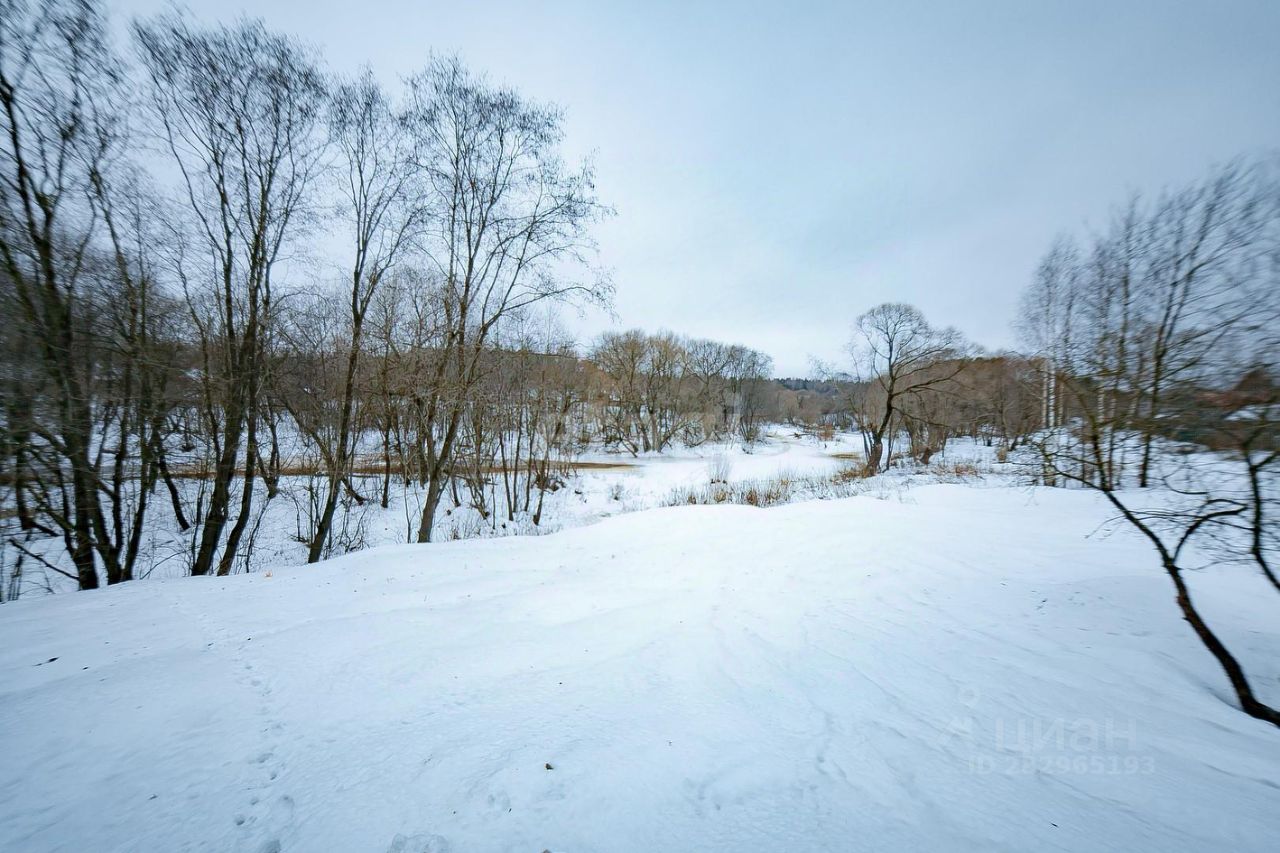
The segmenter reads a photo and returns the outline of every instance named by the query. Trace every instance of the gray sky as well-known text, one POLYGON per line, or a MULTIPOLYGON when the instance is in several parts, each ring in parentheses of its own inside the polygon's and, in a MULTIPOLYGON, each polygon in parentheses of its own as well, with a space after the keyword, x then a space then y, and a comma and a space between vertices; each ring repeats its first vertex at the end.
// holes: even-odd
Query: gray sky
MULTIPOLYGON (((223 21, 247 12, 319 46, 337 71, 368 63, 388 83, 424 65, 429 52, 455 53, 491 78, 567 108, 569 154, 595 153, 599 191, 619 214, 598 230, 602 263, 614 272, 617 326, 659 328, 746 344, 771 353, 782 376, 808 373, 810 357, 837 361, 855 315, 882 301, 914 302, 935 322, 955 325, 985 347, 1009 346, 1017 296, 1054 234, 1098 224, 1125 194, 1195 178, 1216 161, 1280 148, 1280 2, 1095 2, 911 3, 426 2, 410 0, 187 0, 197 17, 223 21)), ((113 7, 129 13, 159 10, 160 0, 124 0, 113 7)), ((575 324, 588 334, 613 323, 595 315, 575 324)))

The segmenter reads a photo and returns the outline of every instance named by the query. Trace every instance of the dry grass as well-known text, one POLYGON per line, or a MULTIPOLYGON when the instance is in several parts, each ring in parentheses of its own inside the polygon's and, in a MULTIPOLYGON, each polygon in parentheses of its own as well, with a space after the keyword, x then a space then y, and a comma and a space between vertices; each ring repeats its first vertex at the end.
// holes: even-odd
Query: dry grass
MULTIPOLYGON (((801 476, 783 473, 773 478, 733 482, 713 482, 707 485, 676 488, 664 500, 664 506, 729 504, 768 507, 803 500, 832 499, 864 495, 886 498, 899 496, 911 485, 903 477, 870 475, 865 470, 861 454, 843 454, 836 457, 856 463, 826 474, 801 476)), ((936 461, 928 466, 903 465, 896 473, 909 475, 909 479, 927 478, 940 483, 960 483, 972 481, 992 472, 988 466, 982 466, 970 461, 936 461)))
POLYGON ((934 463, 917 471, 916 475, 934 475, 945 481, 963 481, 977 478, 986 473, 991 473, 989 469, 985 469, 970 461, 961 461, 951 462, 944 461, 934 463))
POLYGON ((864 465, 843 467, 831 475, 832 481, 836 483, 845 483, 865 479, 870 475, 864 465))
POLYGON ((666 501, 666 505, 701 505, 724 504, 749 505, 759 507, 772 506, 788 502, 792 495, 789 481, 782 479, 734 484, 716 483, 709 486, 675 490, 666 501))
POLYGON ((843 468, 827 475, 799 476, 783 473, 773 478, 732 482, 717 482, 704 486, 683 487, 673 490, 664 501, 665 506, 728 504, 767 507, 808 499, 827 499, 852 496, 865 493, 864 480, 860 468, 843 468))

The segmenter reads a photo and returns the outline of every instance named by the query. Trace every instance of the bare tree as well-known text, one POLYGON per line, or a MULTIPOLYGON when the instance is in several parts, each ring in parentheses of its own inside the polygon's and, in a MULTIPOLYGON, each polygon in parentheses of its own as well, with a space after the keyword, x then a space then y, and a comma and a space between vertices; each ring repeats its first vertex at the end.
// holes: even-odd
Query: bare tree
MULTIPOLYGON (((1275 188, 1259 172, 1259 167, 1237 162, 1215 170, 1207 179, 1160 200, 1150 220, 1149 233, 1154 246, 1146 255, 1149 263, 1141 282, 1139 304, 1142 310, 1139 346, 1145 355, 1140 390, 1144 401, 1142 425, 1143 443, 1138 484, 1149 484, 1153 441, 1166 389, 1187 375, 1192 375, 1223 341, 1225 334, 1257 308, 1236 298, 1244 282, 1256 275, 1260 259, 1274 247, 1275 188)), ((1118 340, 1126 338, 1121 328, 1118 340)))
POLYGON ((365 320, 380 283, 411 244, 422 224, 423 217, 402 122, 368 69, 355 80, 338 85, 332 97, 329 129, 338 156, 341 217, 351 238, 352 258, 340 336, 293 336, 304 351, 322 341, 331 347, 314 366, 322 368, 332 363, 338 374, 329 386, 334 407, 312 407, 307 389, 294 386, 284 390, 296 422, 316 445, 325 474, 325 492, 309 543, 308 562, 315 562, 325 554, 342 485, 350 487, 351 470, 358 441, 357 385, 363 349, 365 320), (306 416, 304 412, 331 414, 318 420, 306 416))
POLYGON ((418 541, 430 541, 436 512, 446 483, 468 401, 485 368, 485 349, 502 318, 547 299, 607 298, 608 287, 588 269, 586 281, 573 277, 584 270, 591 245, 587 227, 605 211, 596 199, 591 169, 567 170, 558 155, 562 118, 557 109, 529 103, 512 91, 494 87, 470 74, 457 60, 438 60, 411 80, 408 125, 413 136, 415 166, 428 185, 431 217, 425 238, 426 253, 439 279, 439 301, 445 324, 442 354, 428 377, 418 439, 424 450, 427 491, 417 534, 418 541))
POLYGON ((273 312, 273 277, 285 246, 295 236, 310 199, 308 194, 321 163, 325 84, 308 51, 289 38, 268 32, 259 22, 242 22, 230 28, 197 28, 173 13, 134 25, 134 37, 149 84, 149 101, 163 142, 177 168, 191 228, 181 236, 197 249, 180 254, 175 272, 182 280, 200 343, 204 392, 203 411, 214 455, 213 484, 191 572, 198 575, 210 572, 221 544, 217 573, 229 573, 250 518, 259 448, 258 415, 264 371, 264 347, 273 312), (230 517, 232 486, 243 446, 244 475, 237 515, 224 543, 221 538, 230 517))
POLYGON ((918 309, 901 303, 884 303, 861 315, 855 323, 855 336, 849 347, 858 378, 865 384, 859 422, 867 442, 867 472, 875 472, 886 466, 885 443, 903 411, 903 400, 934 392, 955 377, 964 366, 965 342, 954 329, 932 327, 918 309))
MULTIPOLYGON (((13 303, 30 333, 27 338, 37 349, 54 418, 48 431, 28 417, 25 426, 41 432, 48 449, 58 458, 47 468, 60 485, 64 461, 71 480, 69 501, 45 502, 45 509, 61 530, 81 589, 98 587, 94 548, 105 544, 107 533, 93 460, 92 363, 89 332, 85 326, 95 231, 93 177, 105 169, 119 142, 118 121, 110 109, 117 101, 118 66, 106 42, 104 23, 93 4, 75 1, 35 3, 7 0, 0 4, 0 208, 0 258, 4 266, 4 283, 13 289, 13 303)), ((107 564, 108 580, 120 580, 118 565, 107 564)))
POLYGON ((1151 543, 1175 589, 1179 610, 1225 673, 1245 713, 1280 725, 1280 712, 1259 700, 1241 664, 1203 617, 1186 582, 1196 546, 1216 547, 1221 559, 1252 559, 1275 586, 1268 558, 1267 515, 1275 473, 1273 364, 1277 318, 1276 253, 1280 243, 1280 187, 1261 165, 1233 164, 1178 192, 1166 194, 1148 209, 1132 201, 1096 241, 1089 260, 1056 247, 1046 260, 1023 306, 1023 328, 1029 330, 1054 399, 1043 431, 1034 442, 1049 482, 1061 480, 1101 491, 1121 517, 1151 543), (1136 478, 1124 454, 1136 444, 1136 478))
MULTIPOLYGON (((668 331, 649 336, 640 330, 603 334, 592 349, 591 360, 605 380, 601 405, 605 443, 621 445, 635 456, 640 452, 661 452, 681 434, 694 443, 703 439, 696 425, 704 411, 705 396, 724 365, 719 362, 710 368, 713 372, 701 376, 691 366, 689 348, 683 340, 668 331)), ((711 416, 719 418, 718 410, 711 416)))

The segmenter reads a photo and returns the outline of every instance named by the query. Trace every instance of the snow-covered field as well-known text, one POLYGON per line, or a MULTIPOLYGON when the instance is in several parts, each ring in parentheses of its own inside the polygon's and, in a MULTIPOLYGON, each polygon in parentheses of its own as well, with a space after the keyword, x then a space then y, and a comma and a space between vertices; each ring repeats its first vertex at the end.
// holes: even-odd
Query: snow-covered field
MULTIPOLYGON (((492 474, 485 498, 491 513, 487 518, 470 505, 465 487, 460 489, 461 505, 454 505, 448 492, 435 521, 435 541, 545 534, 593 523, 616 515, 670 505, 676 496, 707 487, 714 472, 738 483, 766 481, 781 477, 822 478, 856 463, 850 456, 861 457, 861 439, 855 434, 838 434, 827 441, 780 426, 771 429, 765 440, 746 447, 737 442, 710 442, 696 447, 672 446, 662 453, 631 454, 594 449, 578 458, 576 469, 560 488, 547 492, 540 524, 519 505, 513 519, 508 517, 500 475, 492 474)), ((249 570, 259 572, 306 562, 309 537, 308 514, 315 511, 313 487, 323 488, 323 477, 282 476, 279 493, 269 501, 263 483, 257 482, 254 508, 241 551, 253 553, 249 570)), ((336 516, 334 556, 370 547, 415 542, 425 489, 393 479, 388 508, 379 507, 381 477, 363 473, 352 478, 368 500, 362 506, 348 501, 336 516)), ((186 577, 201 529, 180 530, 166 498, 152 499, 138 572, 146 579, 186 577)), ((855 489, 884 496, 895 495, 912 486, 936 481, 939 466, 974 463, 1000 480, 1012 481, 1015 466, 994 464, 994 449, 968 439, 955 439, 928 470, 897 469, 855 489)), ((74 571, 60 537, 39 537, 30 540, 20 537, 24 548, 37 553, 70 574, 62 576, 33 560, 25 560, 18 589, 22 597, 75 590, 74 571)), ((17 536, 16 515, 11 506, 0 502, 0 579, 5 584, 20 551, 9 547, 8 536, 17 536)), ((206 484, 194 478, 177 480, 189 514, 208 500, 206 484)), ((301 461, 286 435, 285 468, 301 461)), ((246 560, 236 560, 235 572, 246 571, 246 560)), ((238 504, 239 480, 233 486, 233 505, 238 504)))
MULTIPOLYGON (((825 442, 779 426, 765 440, 748 448, 736 443, 710 443, 697 447, 673 447, 661 454, 632 455, 597 449, 580 457, 581 466, 562 488, 547 493, 541 523, 535 526, 529 512, 518 512, 508 521, 500 479, 494 474, 486 500, 496 511, 488 520, 467 503, 464 488, 462 505, 454 507, 448 494, 435 522, 436 541, 515 535, 539 535, 595 522, 614 515, 666 505, 675 491, 707 485, 712 467, 726 466, 733 481, 760 480, 785 475, 804 477, 832 473, 850 462, 838 456, 860 450, 861 442, 855 435, 843 434, 825 442)), ((262 571, 306 562, 309 531, 306 520, 312 498, 307 484, 321 485, 321 477, 283 476, 279 495, 268 502, 264 486, 258 483, 253 519, 245 537, 252 542, 252 571, 262 571)), ((353 479, 369 499, 362 507, 350 502, 335 524, 345 540, 335 552, 415 541, 425 489, 393 480, 388 508, 378 506, 381 477, 364 474, 353 479)), ((164 496, 151 502, 151 521, 144 536, 140 574, 154 579, 186 576, 200 530, 180 531, 164 496)), ((21 596, 74 590, 74 582, 29 559, 24 565, 21 596)), ((26 547, 74 574, 61 539, 52 537, 24 542, 26 547)), ((991 449, 962 440, 952 441, 947 459, 991 458, 991 449)), ((178 480, 188 511, 209 498, 197 495, 202 485, 196 478, 178 480)), ((20 553, 14 549, 4 550, 7 540, 0 536, 0 559, 8 559, 8 569, 20 553)), ((16 513, 9 512, 7 531, 0 522, 0 531, 17 536, 16 513)), ((297 461, 297 450, 290 451, 291 437, 285 434, 286 465, 297 461)), ((876 488, 895 488, 890 477, 876 488)))
MULTIPOLYGON (((151 580, 99 591, 21 600, 0 611, 0 722, 6 741, 0 772, 0 849, 12 851, 556 851, 929 850, 960 851, 1272 851, 1280 834, 1280 732, 1235 710, 1220 672, 1179 617, 1168 585, 1144 542, 1104 524, 1111 515, 1097 496, 1079 491, 928 484, 882 499, 859 497, 770 508, 689 506, 634 512, 551 535, 382 547, 318 565, 216 579, 151 580)), ((1198 574, 1197 592, 1268 698, 1280 701, 1280 638, 1274 594, 1245 567, 1198 574)), ((706 460, 647 464, 633 494, 663 495, 706 460)), ((783 463, 793 471, 806 449, 734 461, 736 478, 783 463)))

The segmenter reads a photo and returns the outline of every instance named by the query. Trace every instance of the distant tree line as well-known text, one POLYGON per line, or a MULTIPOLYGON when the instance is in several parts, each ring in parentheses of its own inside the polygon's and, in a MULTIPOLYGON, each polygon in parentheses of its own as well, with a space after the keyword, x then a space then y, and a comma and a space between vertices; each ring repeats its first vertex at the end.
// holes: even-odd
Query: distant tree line
POLYGON ((602 412, 603 439, 606 444, 620 446, 633 454, 652 451, 661 452, 676 439, 689 446, 737 435, 747 444, 759 439, 765 417, 773 415, 772 361, 767 355, 739 345, 725 345, 714 341, 686 339, 669 333, 650 335, 638 330, 603 335, 591 350, 590 359, 602 377, 606 397, 602 412))

